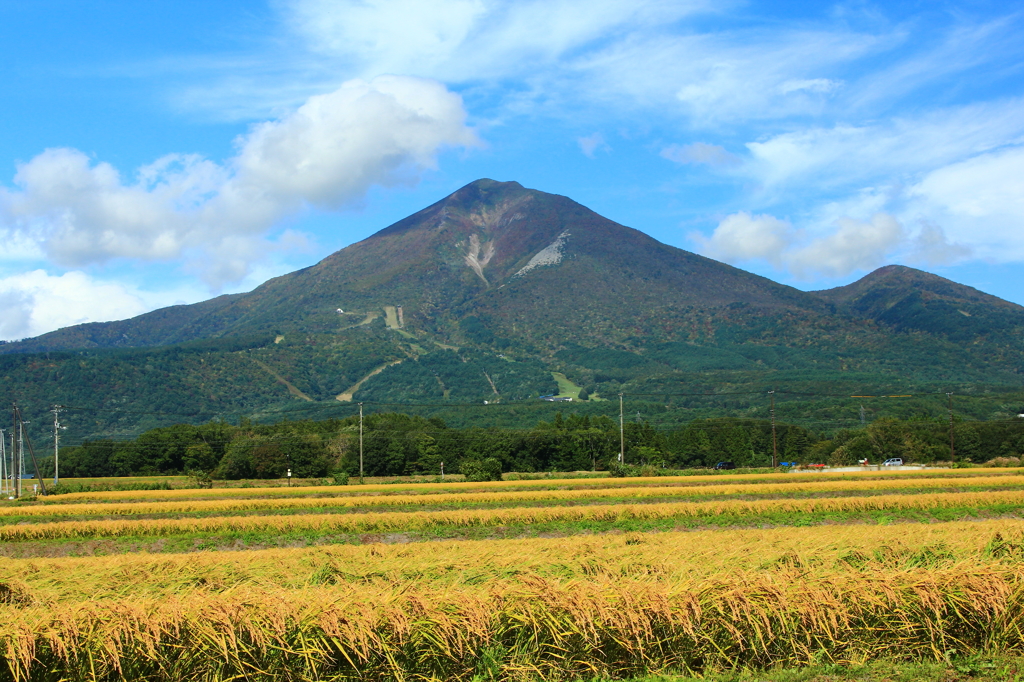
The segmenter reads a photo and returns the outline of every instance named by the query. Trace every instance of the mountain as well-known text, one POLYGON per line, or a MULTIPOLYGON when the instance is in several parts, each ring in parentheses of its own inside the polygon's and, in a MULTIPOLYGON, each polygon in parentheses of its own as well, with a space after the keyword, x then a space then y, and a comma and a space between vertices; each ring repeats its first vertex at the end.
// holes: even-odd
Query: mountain
POLYGON ((531 338, 550 321, 584 335, 606 339, 635 329, 646 330, 660 320, 687 316, 692 309, 744 304, 763 310, 824 311, 827 307, 817 297, 659 242, 638 231, 614 223, 567 198, 523 188, 519 183, 481 180, 464 187, 443 200, 332 255, 313 266, 271 280, 247 294, 221 297, 191 306, 174 306, 124 321, 79 325, 3 347, 4 353, 99 347, 145 347, 227 336, 296 332, 333 333, 364 314, 381 313, 386 305, 403 307, 403 325, 460 340, 458 321, 471 314, 495 316, 494 329, 531 338))
POLYGON ((568 198, 524 188, 517 183, 481 180, 303 270, 270 280, 253 291, 160 310, 124 321, 80 325, 0 347, 0 374, 9 393, 23 403, 89 406, 92 430, 130 432, 166 419, 257 416, 295 408, 327 410, 361 402, 442 404, 525 401, 578 384, 593 394, 760 392, 779 385, 864 391, 883 384, 1021 386, 1023 308, 927 273, 898 266, 885 267, 846 287, 807 293, 660 242, 599 215, 568 198))
POLYGON ((1011 340, 1020 329, 1024 307, 929 273, 900 265, 890 265, 878 269, 850 285, 812 293, 850 314, 869 319, 898 331, 917 331, 940 335, 957 342, 969 342, 983 338, 1011 340))

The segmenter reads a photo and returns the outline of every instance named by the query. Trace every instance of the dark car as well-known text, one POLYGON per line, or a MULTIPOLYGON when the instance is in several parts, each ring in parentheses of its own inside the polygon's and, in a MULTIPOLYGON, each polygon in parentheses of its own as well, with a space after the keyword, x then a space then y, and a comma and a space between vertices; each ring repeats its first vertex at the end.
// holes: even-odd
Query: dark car
POLYGON ((714 467, 715 470, 731 470, 736 468, 735 463, 728 461, 723 461, 717 463, 714 467))

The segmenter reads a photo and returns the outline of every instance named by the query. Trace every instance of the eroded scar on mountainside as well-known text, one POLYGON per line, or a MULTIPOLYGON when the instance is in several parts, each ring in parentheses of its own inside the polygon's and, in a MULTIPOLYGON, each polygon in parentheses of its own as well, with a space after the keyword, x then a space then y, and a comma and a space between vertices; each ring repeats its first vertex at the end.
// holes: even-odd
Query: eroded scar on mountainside
MULTIPOLYGON (((469 221, 486 233, 491 233, 506 227, 515 221, 524 219, 525 215, 516 209, 531 200, 532 196, 525 199, 512 202, 505 202, 501 205, 491 210, 484 209, 473 213, 468 216, 469 221)), ((472 234, 469 238, 469 242, 463 257, 464 263, 490 288, 490 283, 483 271, 494 257, 496 250, 494 238, 486 242, 479 234, 472 234)), ((447 206, 441 212, 438 227, 442 226, 449 217, 449 212, 447 206)), ((466 243, 461 241, 456 244, 456 248, 461 247, 466 243)))
POLYGON ((517 277, 523 275, 537 267, 549 265, 556 265, 561 262, 563 255, 563 249, 570 234, 567 230, 559 234, 554 241, 531 258, 527 264, 512 276, 517 277))
POLYGON ((470 235, 468 252, 464 257, 464 261, 481 279, 487 286, 491 286, 483 272, 484 267, 490 262, 495 253, 494 241, 482 242, 477 234, 470 235))

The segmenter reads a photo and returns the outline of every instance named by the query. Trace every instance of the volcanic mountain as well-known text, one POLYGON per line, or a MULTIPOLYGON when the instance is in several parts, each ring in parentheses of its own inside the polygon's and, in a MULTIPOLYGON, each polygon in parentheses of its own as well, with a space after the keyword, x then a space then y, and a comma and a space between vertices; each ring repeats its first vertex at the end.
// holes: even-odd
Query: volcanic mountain
POLYGON ((124 321, 80 325, 0 347, 4 377, 23 399, 57 402, 152 404, 155 385, 167 407, 196 404, 201 415, 254 413, 292 400, 430 402, 450 400, 522 400, 556 390, 552 370, 596 391, 659 390, 695 381, 769 385, 792 376, 896 376, 915 381, 982 381, 1020 385, 1024 308, 924 272, 898 266, 884 268, 849 286, 820 292, 804 292, 665 244, 607 219, 568 198, 525 188, 517 183, 479 180, 409 217, 302 270, 269 281, 249 293, 223 296, 199 304, 166 308, 124 321))
POLYGON ((494 316, 497 330, 511 330, 554 347, 563 339, 543 339, 550 323, 573 331, 573 341, 596 332, 607 341, 635 333, 644 334, 658 321, 677 318, 696 308, 709 309, 746 304, 760 310, 828 311, 829 306, 814 296, 712 260, 661 243, 636 230, 612 222, 568 198, 526 189, 517 183, 478 180, 425 209, 302 270, 269 281, 248 294, 224 296, 199 304, 166 308, 125 321, 79 325, 7 346, 5 352, 99 347, 154 346, 203 339, 273 332, 330 333, 350 322, 349 312, 382 312, 385 306, 403 306, 403 327, 431 330, 451 340, 459 340, 454 323, 470 314, 494 316))

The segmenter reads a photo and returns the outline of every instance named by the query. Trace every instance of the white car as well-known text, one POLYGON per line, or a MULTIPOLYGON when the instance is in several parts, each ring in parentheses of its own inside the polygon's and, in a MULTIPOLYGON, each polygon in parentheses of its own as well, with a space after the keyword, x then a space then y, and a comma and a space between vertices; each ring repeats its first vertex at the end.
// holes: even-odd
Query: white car
POLYGON ((891 458, 886 460, 883 464, 883 466, 902 466, 903 462, 902 458, 891 458))

